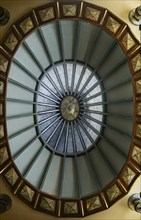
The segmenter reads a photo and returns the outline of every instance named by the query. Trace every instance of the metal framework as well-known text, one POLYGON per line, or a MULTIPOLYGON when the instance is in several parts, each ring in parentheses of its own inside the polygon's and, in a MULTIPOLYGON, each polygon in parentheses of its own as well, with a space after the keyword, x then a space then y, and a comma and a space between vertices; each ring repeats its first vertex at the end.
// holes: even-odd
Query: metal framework
POLYGON ((140 174, 141 154, 141 52, 139 43, 133 35, 127 25, 121 20, 106 9, 93 4, 79 1, 60 2, 52 3, 36 8, 13 24, 1 43, 0 48, 0 173, 10 188, 12 192, 34 209, 39 210, 60 217, 79 217, 84 216, 107 209, 127 193, 136 179, 140 174), (60 60, 54 60, 53 54, 43 31, 43 27, 54 23, 58 34, 60 60), (91 37, 87 43, 87 52, 84 57, 79 54, 79 44, 81 36, 80 32, 83 22, 91 25, 96 28, 95 35, 91 37), (93 54, 97 49, 99 39, 102 38, 104 32, 112 38, 111 43, 100 61, 96 63, 94 68, 90 67, 92 62, 93 54), (63 22, 75 21, 72 56, 73 57, 67 58, 68 51, 64 42, 63 22), (28 39, 34 32, 38 32, 38 36, 43 47, 48 66, 44 66, 38 54, 34 53, 34 49, 28 43, 28 39), (54 161, 58 161, 59 178, 57 184, 55 194, 45 191, 45 186, 48 185, 49 180, 48 176, 51 172, 52 165, 54 161), (71 174, 75 181, 74 193, 75 197, 61 197, 65 195, 64 188, 68 163, 72 164, 74 170, 71 174), (30 68, 18 60, 17 53, 22 48, 35 63, 37 72, 32 72, 30 68), (90 194, 85 193, 85 187, 82 183, 83 172, 80 167, 81 163, 86 168, 91 175, 90 179, 89 186, 94 188, 90 194), (133 83, 133 94, 129 97, 126 93, 116 100, 112 99, 112 94, 118 89, 122 89, 126 84, 128 89, 133 83), (29 82, 19 81, 15 78, 10 77, 10 72, 14 65, 29 78, 29 82), (30 183, 28 179, 33 167, 36 167, 38 161, 42 162, 42 169, 35 175, 39 177, 36 185, 30 183), (109 65, 109 69, 105 68, 114 51, 118 50, 119 47, 125 56, 116 59, 114 67, 109 65), (116 72, 127 66, 131 75, 123 79, 121 84, 116 79, 116 72), (19 159, 27 150, 31 158, 23 168, 17 166, 19 159), (29 131, 29 138, 27 142, 25 138, 21 147, 17 145, 17 149, 12 148, 12 141, 20 139, 20 135, 26 136, 29 131), (10 92, 6 94, 7 88, 14 88, 22 89, 24 95, 21 98, 18 93, 13 96, 10 92), (132 114, 125 113, 124 108, 121 114, 118 110, 124 104, 133 106, 134 110, 132 114), (14 120, 15 125, 19 120, 28 122, 26 127, 19 127, 18 131, 13 126, 13 132, 10 126, 14 120), (8 114, 11 105, 19 106, 23 106, 23 112, 12 114, 8 114), (122 147, 122 140, 119 144, 110 136, 115 135, 127 143, 127 148, 122 147), (129 129, 118 126, 122 119, 125 123, 129 125, 129 129), (112 86, 106 86, 110 77, 114 79, 112 86), (108 171, 110 178, 105 184, 102 179, 105 178, 108 171), (101 163, 105 167, 105 171, 100 175, 101 163), (122 166, 118 163, 119 169, 116 165, 118 159, 124 162, 122 166), (67 104, 72 98, 75 104, 67 104), (108 110, 109 106, 114 106, 113 111, 108 110), (118 156, 111 159, 110 154, 118 156), (71 79, 70 74, 69 65, 71 65, 71 79), (42 160, 44 154, 47 160, 42 160), (116 123, 112 124, 113 117, 116 123), (29 85, 30 79, 33 87, 29 85), (77 71, 79 66, 82 71, 77 71), (31 155, 32 150, 35 152, 31 155), (82 57, 79 61, 78 57, 82 57), (86 160, 87 168, 85 166, 86 160))

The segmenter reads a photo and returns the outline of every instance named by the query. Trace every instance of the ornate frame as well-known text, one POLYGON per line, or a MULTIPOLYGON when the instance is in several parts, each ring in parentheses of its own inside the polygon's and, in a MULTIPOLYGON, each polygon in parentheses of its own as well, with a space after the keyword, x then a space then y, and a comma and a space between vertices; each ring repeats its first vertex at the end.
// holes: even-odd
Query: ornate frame
POLYGON ((81 1, 71 1, 66 2, 61 2, 51 3, 34 9, 14 23, 9 30, 2 41, 0 47, 0 172, 3 178, 12 192, 18 197, 34 209, 53 215, 60 217, 81 217, 107 209, 126 194, 127 194, 134 182, 140 174, 141 156, 141 51, 140 44, 133 35, 129 27, 121 20, 109 11, 106 9, 93 4, 88 3, 81 1), (84 198, 74 200, 66 199, 60 199, 41 192, 39 191, 23 178, 12 160, 8 144, 6 125, 6 99, 7 79, 11 61, 16 51, 22 40, 39 26, 58 19, 81 19, 91 23, 102 27, 107 32, 115 37, 125 53, 129 64, 132 77, 134 92, 134 128, 130 150, 126 163, 119 174, 117 178, 104 188, 102 191, 84 198))

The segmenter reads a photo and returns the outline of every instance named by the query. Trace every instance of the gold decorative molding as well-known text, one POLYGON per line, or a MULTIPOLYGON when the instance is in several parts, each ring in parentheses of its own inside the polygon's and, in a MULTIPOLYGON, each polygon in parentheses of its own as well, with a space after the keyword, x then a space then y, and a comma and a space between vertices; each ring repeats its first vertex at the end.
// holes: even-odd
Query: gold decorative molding
POLYGON ((3 138, 4 136, 4 129, 3 125, 0 125, 0 138, 3 138))
POLYGON ((27 17, 26 19, 22 21, 19 25, 21 29, 23 32, 24 33, 26 34, 28 32, 34 27, 33 23, 30 17, 27 17))
POLYGON ((141 137, 141 124, 137 124, 136 136, 137 135, 140 139, 141 137))
POLYGON ((76 16, 77 6, 75 5, 70 5, 72 4, 68 5, 63 5, 63 12, 64 16, 76 16))
POLYGON ((18 176, 15 170, 13 169, 15 168, 11 168, 5 175, 5 177, 12 187, 14 185, 18 179, 18 176))
POLYGON ((65 202, 64 207, 64 213, 67 214, 74 214, 78 213, 78 209, 77 202, 65 202))
POLYGON ((46 21, 50 20, 54 18, 55 18, 54 11, 53 7, 49 7, 51 8, 44 9, 39 11, 39 16, 40 14, 41 19, 43 22, 46 21))
POLYGON ((0 148, 0 165, 2 165, 9 157, 8 152, 6 147, 2 147, 4 148, 0 148))
POLYGON ((18 41, 14 34, 12 32, 8 37, 4 44, 6 45, 4 46, 7 46, 12 52, 14 50, 17 45, 18 41))
POLYGON ((136 91, 137 93, 141 93, 141 79, 137 81, 136 84, 136 91))
POLYGON ((8 64, 8 60, 1 54, 0 55, 0 71, 5 72, 7 71, 8 64))
POLYGON ((97 196, 94 197, 90 199, 86 200, 86 205, 87 211, 91 211, 96 209, 102 207, 102 205, 99 197, 97 196))
POLYGON ((120 195, 121 195, 121 192, 117 185, 116 184, 107 190, 107 194, 109 201, 113 201, 114 200, 120 195))
POLYGON ((24 187, 23 185, 22 191, 21 189, 20 195, 30 202, 32 202, 33 196, 34 196, 34 192, 31 188, 26 185, 24 187))
POLYGON ((132 156, 133 160, 135 160, 140 166, 141 164, 141 148, 139 148, 139 147, 135 145, 133 149, 132 156))
POLYGON ((40 205, 41 208, 52 212, 55 212, 55 200, 49 199, 51 198, 43 197, 42 197, 40 205))
POLYGON ((136 55, 131 61, 134 72, 139 71, 137 70, 141 70, 141 54, 140 53, 136 55))
POLYGON ((141 115, 141 103, 138 103, 137 106, 137 114, 140 115, 141 115))
POLYGON ((85 17, 91 20, 98 21, 101 13, 99 10, 89 7, 87 7, 86 10, 85 17))
POLYGON ((121 26, 119 22, 118 22, 114 19, 112 17, 108 17, 106 24, 106 26, 109 30, 115 34, 118 30, 120 27, 121 26))
POLYGON ((1 96, 4 92, 4 82, 0 81, 0 94, 1 96))
POLYGON ((128 167, 127 167, 122 176, 122 178, 127 185, 129 185, 134 178, 136 174, 137 173, 132 172, 134 171, 128 167))
POLYGON ((134 40, 129 33, 126 33, 121 42, 122 42, 122 43, 126 49, 127 51, 132 48, 135 44, 135 41, 134 40))

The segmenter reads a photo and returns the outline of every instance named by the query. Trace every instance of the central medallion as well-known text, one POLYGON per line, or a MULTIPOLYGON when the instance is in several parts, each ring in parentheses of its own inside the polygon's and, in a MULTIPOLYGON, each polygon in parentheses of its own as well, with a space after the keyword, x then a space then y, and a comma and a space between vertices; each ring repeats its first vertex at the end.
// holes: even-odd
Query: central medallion
POLYGON ((75 97, 71 96, 66 96, 62 101, 60 107, 61 114, 64 119, 64 120, 71 121, 75 120, 77 117, 78 116, 80 107, 79 104, 78 100, 75 97))

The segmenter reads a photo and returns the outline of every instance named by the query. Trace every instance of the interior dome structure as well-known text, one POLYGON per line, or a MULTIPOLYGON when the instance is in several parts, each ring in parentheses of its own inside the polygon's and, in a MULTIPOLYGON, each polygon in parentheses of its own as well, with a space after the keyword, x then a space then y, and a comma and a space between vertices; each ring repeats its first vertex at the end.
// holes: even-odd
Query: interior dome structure
POLYGON ((60 217, 82 217, 108 208, 122 197, 127 194, 133 183, 140 174, 141 128, 141 52, 139 43, 125 23, 107 9, 82 1, 68 1, 66 2, 54 2, 34 9, 14 23, 2 41, 0 49, 0 164, 0 172, 13 193, 34 209, 60 217))

